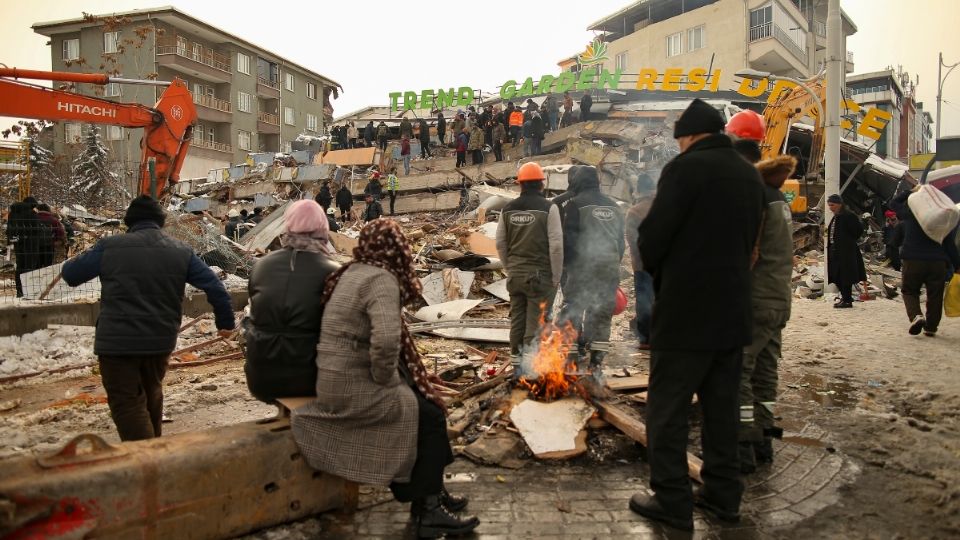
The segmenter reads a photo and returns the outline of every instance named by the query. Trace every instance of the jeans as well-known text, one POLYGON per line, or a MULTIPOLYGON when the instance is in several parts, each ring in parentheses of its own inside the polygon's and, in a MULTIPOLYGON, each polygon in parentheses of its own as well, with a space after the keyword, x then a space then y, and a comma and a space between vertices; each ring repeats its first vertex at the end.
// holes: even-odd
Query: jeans
POLYGON ((432 156, 429 149, 429 140, 425 141, 421 140, 420 144, 421 148, 421 157, 425 159, 432 156))
POLYGON ((378 140, 378 143, 381 150, 386 150, 387 146, 387 139, 388 138, 384 137, 378 140))
POLYGON ((652 314, 652 305, 654 296, 653 289, 653 281, 651 276, 646 272, 642 270, 638 272, 634 272, 634 279, 636 302, 636 329, 641 344, 649 344, 650 334, 650 326, 652 314))
POLYGON ((405 176, 410 174, 410 164, 411 158, 410 154, 407 154, 402 156, 403 159, 404 173, 405 176))
POLYGON ((551 131, 556 131, 558 128, 558 124, 559 116, 558 111, 550 111, 548 114, 548 118, 551 131))

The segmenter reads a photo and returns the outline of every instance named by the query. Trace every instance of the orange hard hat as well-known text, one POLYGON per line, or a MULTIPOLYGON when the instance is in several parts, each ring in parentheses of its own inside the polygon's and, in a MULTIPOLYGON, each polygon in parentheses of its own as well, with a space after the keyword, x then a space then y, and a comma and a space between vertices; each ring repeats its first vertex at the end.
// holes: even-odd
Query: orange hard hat
POLYGON ((733 115, 730 119, 726 126, 726 132, 742 139, 754 140, 759 142, 763 140, 765 135, 765 126, 763 117, 759 114, 751 110, 744 110, 733 115))
POLYGON ((615 294, 615 305, 613 314, 618 315, 626 309, 628 301, 626 295, 622 289, 618 287, 615 294))
POLYGON ((539 164, 535 162, 529 162, 522 165, 519 169, 517 175, 517 182, 540 181, 546 180, 543 170, 539 164))

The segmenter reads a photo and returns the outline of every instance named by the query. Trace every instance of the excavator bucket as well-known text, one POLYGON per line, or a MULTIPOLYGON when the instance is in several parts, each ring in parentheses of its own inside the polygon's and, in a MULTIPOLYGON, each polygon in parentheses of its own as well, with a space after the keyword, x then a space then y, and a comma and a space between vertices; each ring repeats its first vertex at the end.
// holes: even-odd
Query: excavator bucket
POLYGON ((156 159, 155 175, 156 193, 162 194, 167 186, 179 182, 179 172, 186 156, 193 125, 197 119, 197 113, 190 93, 185 82, 176 77, 160 97, 154 108, 162 117, 162 121, 145 127, 144 135, 141 142, 142 158, 140 169, 140 194, 150 194, 152 182, 147 164, 151 157, 156 159))

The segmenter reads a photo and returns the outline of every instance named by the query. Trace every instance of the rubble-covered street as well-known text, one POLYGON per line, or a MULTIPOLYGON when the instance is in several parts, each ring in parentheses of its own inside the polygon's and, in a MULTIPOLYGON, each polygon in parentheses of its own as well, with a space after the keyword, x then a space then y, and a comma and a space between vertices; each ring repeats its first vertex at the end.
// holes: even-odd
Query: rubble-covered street
MULTIPOLYGON (((866 537, 947 538, 960 527, 957 408, 960 403, 960 379, 949 367, 960 344, 960 330, 948 323, 936 338, 907 337, 902 302, 884 299, 858 303, 855 310, 834 310, 827 301, 795 299, 792 319, 786 330, 778 413, 787 434, 776 446, 775 464, 748 477, 743 522, 735 528, 697 516, 695 538, 757 538, 866 537)), ((648 472, 641 447, 615 429, 597 425, 589 430, 587 454, 564 461, 535 461, 524 449, 503 466, 483 466, 462 455, 448 471, 450 488, 471 496, 471 509, 484 521, 478 531, 479 538, 604 538, 666 538, 668 530, 644 521, 626 508, 631 493, 647 489, 648 472)), ((56 448, 77 433, 90 432, 117 442, 98 377, 88 369, 4 384, 0 416, 0 455, 56 448)), ((165 435, 263 418, 276 414, 276 409, 253 400, 246 388, 241 359, 172 370, 165 383, 165 435)), ((250 535, 259 539, 356 538, 397 538, 410 534, 407 506, 393 501, 388 491, 362 488, 360 510, 352 515, 330 514, 250 535)), ((626 316, 620 316, 616 354, 610 361, 611 369, 626 367, 646 374, 648 361, 625 335, 626 316)), ((433 338, 420 341, 421 348, 438 357, 453 357, 463 343, 433 338)), ((630 407, 642 414, 643 405, 621 398, 630 407)), ((85 359, 82 341, 71 354, 85 359)), ((462 451, 466 439, 454 439, 455 448, 462 451)))

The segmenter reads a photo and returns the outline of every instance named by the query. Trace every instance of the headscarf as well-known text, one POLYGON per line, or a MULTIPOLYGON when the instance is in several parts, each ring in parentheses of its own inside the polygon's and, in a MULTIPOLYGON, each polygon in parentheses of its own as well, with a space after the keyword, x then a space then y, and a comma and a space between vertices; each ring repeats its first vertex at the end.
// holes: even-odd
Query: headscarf
POLYGON ((328 241, 329 237, 329 222, 323 208, 313 200, 307 199, 294 202, 284 214, 285 233, 281 237, 281 245, 286 248, 304 251, 317 252, 329 255, 328 241))
MULTIPOLYGON (((330 299, 343 273, 353 264, 362 263, 380 268, 392 274, 398 280, 401 305, 407 305, 415 301, 422 291, 421 283, 415 272, 414 257, 409 243, 396 221, 384 219, 377 219, 370 222, 361 229, 357 246, 353 251, 353 260, 343 266, 328 277, 321 302, 325 304, 330 299)), ((427 373, 406 323, 400 317, 401 329, 401 340, 400 361, 411 374, 417 391, 426 398, 439 406, 445 412, 447 405, 429 380, 427 373)))

